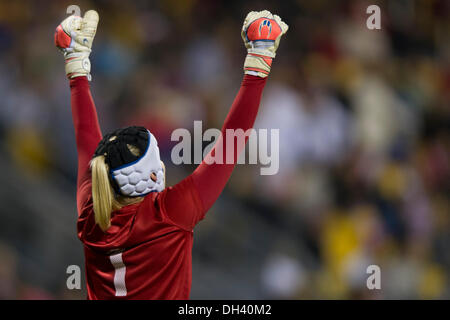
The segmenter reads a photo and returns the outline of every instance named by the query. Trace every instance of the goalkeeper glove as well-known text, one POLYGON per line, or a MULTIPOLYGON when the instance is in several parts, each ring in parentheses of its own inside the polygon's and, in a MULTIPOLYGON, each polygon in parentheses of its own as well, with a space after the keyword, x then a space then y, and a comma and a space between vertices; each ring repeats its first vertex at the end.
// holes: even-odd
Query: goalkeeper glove
POLYGON ((65 19, 56 29, 54 37, 55 45, 63 52, 65 59, 65 68, 66 74, 69 79, 81 76, 87 76, 89 80, 91 79, 90 72, 91 66, 89 58, 99 19, 98 13, 94 10, 90 10, 85 13, 83 18, 72 15, 65 19))
POLYGON ((244 73, 266 78, 270 72, 272 61, 275 57, 281 36, 286 33, 288 29, 288 25, 282 21, 278 15, 273 15, 268 10, 258 12, 254 11, 248 13, 243 25, 241 34, 248 52, 244 64, 244 73))

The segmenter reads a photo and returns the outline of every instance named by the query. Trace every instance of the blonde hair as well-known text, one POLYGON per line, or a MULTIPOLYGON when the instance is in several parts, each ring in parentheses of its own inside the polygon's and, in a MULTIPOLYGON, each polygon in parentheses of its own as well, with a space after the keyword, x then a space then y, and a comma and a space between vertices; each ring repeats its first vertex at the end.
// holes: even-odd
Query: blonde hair
MULTIPOLYGON (((104 232, 111 226, 111 213, 127 205, 137 203, 143 200, 143 197, 138 197, 134 198, 122 196, 115 196, 114 191, 109 179, 109 168, 105 161, 105 157, 103 154, 92 159, 90 163, 92 180, 92 188, 93 206, 95 221, 104 232)), ((127 144, 129 151, 138 157, 140 151, 137 147, 127 144)))

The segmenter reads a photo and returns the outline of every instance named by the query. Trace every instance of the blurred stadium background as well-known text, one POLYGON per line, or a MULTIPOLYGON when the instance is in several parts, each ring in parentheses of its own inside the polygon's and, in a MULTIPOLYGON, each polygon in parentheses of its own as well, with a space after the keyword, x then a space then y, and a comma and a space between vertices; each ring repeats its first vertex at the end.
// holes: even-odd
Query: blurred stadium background
POLYGON ((282 43, 264 94, 257 125, 261 128, 280 128, 280 172, 274 176, 260 176, 258 165, 239 165, 223 194, 196 231, 193 252, 193 281, 191 298, 224 299, 385 298, 389 299, 450 298, 450 138, 450 2, 445 0, 389 1, 208 1, 204 0, 162 1, 0 1, 0 201, 0 299, 85 299, 84 276, 82 290, 66 290, 67 265, 84 265, 82 246, 76 236, 75 182, 76 153, 70 108, 70 97, 61 55, 53 46, 53 30, 66 15, 66 7, 77 3, 83 11, 96 8, 101 18, 91 60, 93 67, 92 89, 103 131, 136 123, 150 128, 158 139, 168 171, 168 185, 175 184, 193 170, 193 165, 174 166, 170 161, 170 134, 175 127, 193 129, 193 120, 204 120, 204 127, 220 128, 240 83, 245 52, 240 36, 241 25, 247 11, 267 9, 278 14, 291 26, 282 43), (366 7, 372 3, 381 6, 382 30, 371 31, 366 28, 366 7), (381 290, 366 289, 366 267, 372 263, 381 266, 381 290))

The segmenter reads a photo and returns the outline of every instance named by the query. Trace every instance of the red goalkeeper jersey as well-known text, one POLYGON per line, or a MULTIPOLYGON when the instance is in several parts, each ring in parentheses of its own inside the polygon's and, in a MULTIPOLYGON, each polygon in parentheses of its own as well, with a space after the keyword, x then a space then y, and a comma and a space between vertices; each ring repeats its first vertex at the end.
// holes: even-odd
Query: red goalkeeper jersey
MULTIPOLYGON (((234 142, 220 138, 216 146, 223 145, 223 164, 207 164, 203 161, 193 173, 179 183, 160 192, 147 194, 143 201, 137 204, 125 206, 111 214, 111 226, 105 233, 95 224, 91 191, 91 178, 89 163, 99 142, 102 138, 95 107, 86 77, 78 77, 70 80, 72 112, 78 153, 77 201, 78 215, 77 229, 79 238, 84 246, 88 299, 189 299, 191 285, 193 230, 219 196, 230 177, 241 148, 233 145, 234 164, 225 164, 227 144, 234 142)), ((259 106, 262 92, 267 78, 245 75, 239 91, 222 128, 222 138, 226 129, 249 129, 253 126, 259 106)), ((214 147, 207 157, 215 153, 214 147)))

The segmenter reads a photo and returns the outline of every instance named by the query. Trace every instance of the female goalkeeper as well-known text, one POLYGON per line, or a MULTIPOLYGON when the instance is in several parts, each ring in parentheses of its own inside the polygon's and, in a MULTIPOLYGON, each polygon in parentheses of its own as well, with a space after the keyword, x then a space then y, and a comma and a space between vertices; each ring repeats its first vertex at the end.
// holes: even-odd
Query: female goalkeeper
MULTIPOLYGON (((130 127, 117 130, 102 137, 93 100, 89 89, 90 71, 89 57, 99 18, 97 12, 90 10, 82 17, 70 16, 57 27, 55 34, 55 44, 64 53, 66 73, 70 83, 72 111, 78 154, 77 202, 78 214, 77 229, 79 238, 84 246, 88 299, 189 299, 191 283, 191 263, 194 226, 202 219, 221 193, 234 168, 234 164, 208 164, 216 155, 215 146, 193 173, 175 186, 165 188, 165 168, 160 159, 156 138, 144 127, 130 127)), ((255 121, 263 89, 281 37, 289 28, 279 17, 267 11, 249 13, 244 21, 242 36, 248 52, 244 65, 244 79, 222 128, 222 136, 215 145, 222 145, 224 163, 229 149, 233 152, 235 164, 241 148, 234 146, 234 142, 223 139, 226 129, 250 129, 255 121)))

